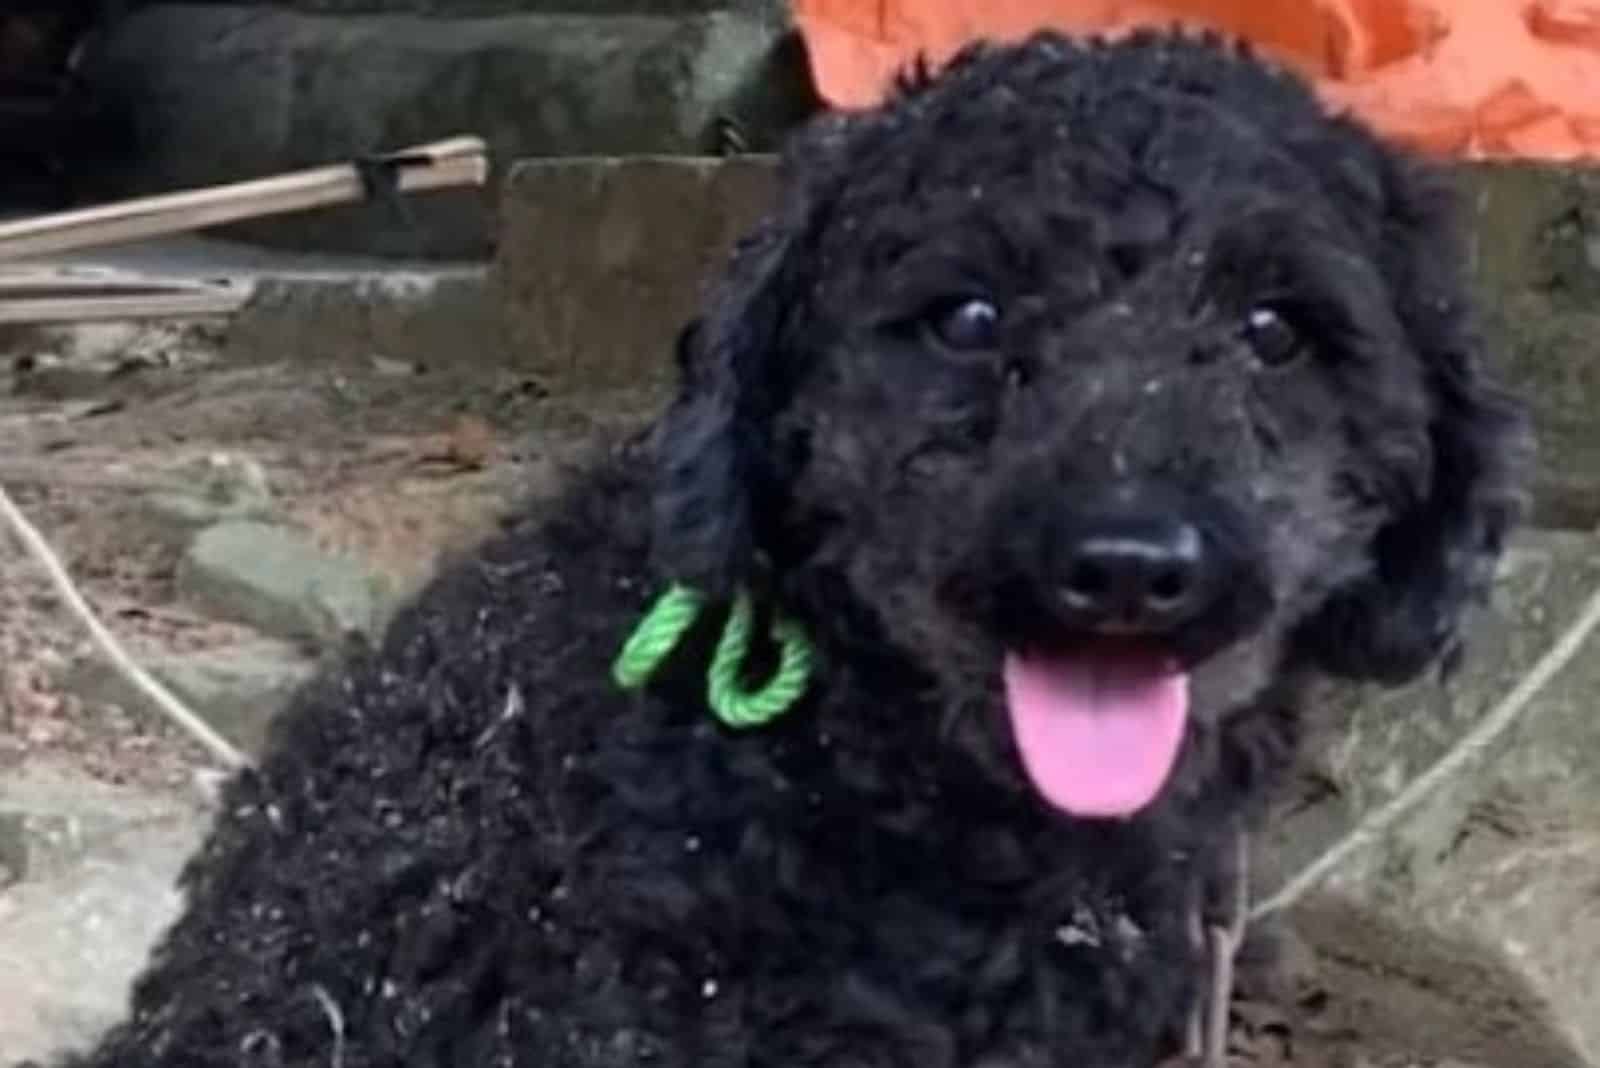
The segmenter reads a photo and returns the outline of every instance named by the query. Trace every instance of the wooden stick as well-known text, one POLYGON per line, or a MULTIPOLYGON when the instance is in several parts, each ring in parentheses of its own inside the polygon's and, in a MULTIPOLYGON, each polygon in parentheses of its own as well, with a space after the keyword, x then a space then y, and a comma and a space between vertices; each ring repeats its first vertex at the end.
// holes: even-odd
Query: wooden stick
POLYGON ((225 316, 238 312, 248 298, 237 293, 216 292, 212 293, 173 293, 164 295, 42 298, 15 300, 0 296, 0 324, 53 324, 154 319, 177 319, 225 316))
POLYGON ((0 224, 0 260, 14 260, 127 242, 205 228, 241 220, 363 200, 368 196, 369 181, 391 182, 394 193, 405 193, 484 184, 488 170, 485 143, 478 137, 462 137, 416 147, 368 161, 327 166, 272 177, 142 198, 0 224))
POLYGON ((160 318, 232 315, 248 301, 254 286, 238 280, 155 276, 111 269, 67 267, 0 269, 0 323, 51 323, 160 318))
POLYGON ((1231 902, 1226 926, 1212 926, 1207 930, 1211 953, 1211 978, 1202 1068, 1229 1068, 1228 1047, 1230 1017, 1235 981, 1235 964, 1250 922, 1248 835, 1242 825, 1235 830, 1235 866, 1231 874, 1231 902))
POLYGON ((114 290, 90 294, 31 294, 13 297, 0 284, 0 324, 49 324, 152 319, 199 318, 232 315, 245 305, 253 290, 247 285, 221 285, 189 288, 175 287, 168 291, 118 292, 114 290))

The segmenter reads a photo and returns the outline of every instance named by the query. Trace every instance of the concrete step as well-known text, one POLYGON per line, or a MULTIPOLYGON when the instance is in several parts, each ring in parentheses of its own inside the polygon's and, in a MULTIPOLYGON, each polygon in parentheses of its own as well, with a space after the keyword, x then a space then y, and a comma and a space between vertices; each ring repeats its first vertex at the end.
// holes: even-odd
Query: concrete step
POLYGON ((195 805, 126 788, 109 787, 69 770, 31 767, 0 782, 0 850, 8 845, 25 862, 16 883, 0 884, 0 1044, 0 1059, 52 1058, 82 1047, 125 1012, 128 983, 145 965, 151 945, 176 916, 183 901, 175 883, 182 865, 198 846, 211 815, 195 805))
MULTIPOLYGON (((520 160, 508 169, 498 211, 503 239, 493 260, 441 262, 326 253, 293 253, 226 239, 188 236, 94 250, 52 260, 67 266, 99 266, 182 277, 235 277, 250 283, 255 293, 243 310, 218 328, 220 356, 245 362, 291 360, 317 365, 350 360, 377 360, 455 370, 510 370, 534 375, 549 389, 569 393, 620 386, 665 386, 671 377, 671 338, 694 309, 704 280, 716 275, 730 246, 770 200, 775 175, 768 157, 660 157, 520 160)), ((104 332, 92 325, 0 336, 0 354, 104 349, 56 335, 104 332)), ((84 388, 94 389, 93 368, 84 388)))
MULTIPOLYGON (((351 360, 436 367, 504 366, 509 360, 498 342, 499 324, 490 302, 489 265, 485 262, 415 260, 321 253, 297 253, 204 236, 180 236, 56 257, 44 262, 70 267, 104 267, 179 278, 232 277, 249 285, 254 293, 244 309, 209 332, 224 358, 247 362, 293 359, 317 365, 351 360)), ((109 368, 117 364, 117 352, 106 351, 108 332, 104 324, 12 330, 0 336, 0 357, 48 352, 97 354, 109 368)), ((84 389, 95 390, 94 367, 75 371, 84 389)), ((135 337, 138 331, 111 331, 135 337)))

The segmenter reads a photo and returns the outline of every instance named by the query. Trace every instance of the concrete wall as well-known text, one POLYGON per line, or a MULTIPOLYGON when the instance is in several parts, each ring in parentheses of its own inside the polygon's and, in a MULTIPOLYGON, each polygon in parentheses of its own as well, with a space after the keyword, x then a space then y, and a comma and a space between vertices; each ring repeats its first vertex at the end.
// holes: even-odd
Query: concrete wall
MULTIPOLYGON (((784 7, 782 0, 242 0, 251 6, 280 8, 316 14, 388 14, 411 13, 453 17, 521 13, 558 13, 604 15, 628 13, 674 15, 726 10, 767 11, 778 15, 784 7)), ((241 0, 179 0, 181 4, 197 6, 222 6, 236 4, 241 0)))
MULTIPOLYGON (((500 174, 517 157, 713 152, 726 119, 740 126, 748 148, 760 150, 815 106, 801 47, 765 1, 739 0, 726 4, 638 4, 625 11, 585 13, 593 4, 492 4, 406 0, 380 4, 317 0, 292 7, 243 3, 150 3, 113 26, 85 55, 84 77, 104 99, 118 101, 133 117, 135 150, 124 164, 104 169, 100 193, 108 197, 161 192, 260 176, 467 133, 484 137, 500 174)), ((496 231, 490 195, 454 193, 407 201, 405 217, 372 206, 273 219, 233 228, 228 235, 296 249, 446 259, 487 257, 496 231)))
POLYGON ((1534 402, 1542 457, 1539 472, 1539 498, 1545 522, 1589 528, 1600 522, 1600 169, 1499 164, 1469 167, 1462 172, 1464 199, 1474 234, 1473 265, 1491 344, 1513 380, 1534 402))

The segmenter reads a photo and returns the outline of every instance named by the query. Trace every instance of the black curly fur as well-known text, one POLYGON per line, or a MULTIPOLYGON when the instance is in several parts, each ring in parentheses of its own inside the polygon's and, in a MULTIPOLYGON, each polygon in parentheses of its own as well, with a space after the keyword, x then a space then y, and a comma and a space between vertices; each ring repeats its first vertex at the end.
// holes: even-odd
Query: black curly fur
POLYGON ((681 348, 683 391, 654 432, 595 465, 550 516, 524 518, 437 580, 394 622, 382 644, 306 689, 279 725, 261 768, 232 782, 214 833, 183 875, 191 902, 136 987, 132 1015, 78 1066, 320 1066, 529 1066, 1146 1068, 1171 1048, 1199 980, 1184 931, 1185 900, 1220 870, 1230 827, 1252 816, 1294 750, 1299 690, 1315 670, 1393 681, 1417 674, 1448 647, 1517 513, 1518 416, 1479 374, 1447 198, 1438 180, 1347 121, 1327 118, 1300 83, 1215 40, 1145 34, 1108 46, 1043 35, 1016 47, 975 47, 871 113, 821 118, 788 151, 781 206, 745 243, 681 348), (996 667, 1003 649, 1072 639, 1034 590, 1050 578, 1052 537, 1119 486, 1170 494, 1227 552, 1231 595, 1170 641, 1192 669, 1196 708, 1177 772, 1156 804, 1122 823, 1066 819, 1026 785, 999 703, 996 667), (623 697, 607 679, 611 656, 667 578, 721 593, 743 587, 805 622, 823 660, 810 698, 772 727, 732 734, 706 713, 700 680, 717 619, 705 620, 645 697, 623 697), (924 328, 950 301, 981 293, 1004 309, 1002 339, 983 354, 948 351, 924 328), (1308 355, 1279 369, 1256 363, 1236 324, 1265 300, 1299 326, 1308 355))

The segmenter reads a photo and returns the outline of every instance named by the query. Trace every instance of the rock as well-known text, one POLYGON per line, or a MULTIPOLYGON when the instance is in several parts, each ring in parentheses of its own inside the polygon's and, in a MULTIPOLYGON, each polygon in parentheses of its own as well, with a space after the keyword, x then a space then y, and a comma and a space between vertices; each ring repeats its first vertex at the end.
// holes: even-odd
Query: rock
POLYGON ((200 842, 208 817, 198 808, 66 774, 47 774, 37 769, 10 776, 0 784, 0 825, 26 826, 31 859, 25 881, 0 891, 0 1060, 8 1064, 16 1058, 47 1059, 86 1045, 124 1013, 128 984, 143 966, 153 942, 177 914, 181 899, 174 883, 180 868, 200 842))
POLYGON ((0 352, 10 355, 18 394, 58 400, 100 396, 132 374, 152 370, 183 370, 207 365, 215 361, 222 323, 211 319, 92 322, 43 326, 14 337, 0 337, 0 352))
MULTIPOLYGON (((117 23, 83 62, 85 78, 110 98, 125 100, 140 120, 141 152, 120 183, 125 194, 156 192, 255 177, 465 133, 484 135, 494 157, 712 151, 721 116, 739 120, 753 149, 814 106, 798 46, 771 18, 731 11, 674 14, 517 14, 443 18, 396 14, 316 16, 272 7, 147 5, 117 23)), ((457 191, 406 200, 403 223, 385 204, 344 207, 240 224, 228 232, 258 240, 307 248, 450 258, 483 257, 492 246, 492 193, 457 191)))
POLYGON ((27 873, 29 858, 27 826, 20 815, 13 813, 0 813, 0 892, 22 879, 27 873))
POLYGON ((269 519, 273 513, 273 497, 266 474, 258 462, 246 456, 223 453, 215 453, 184 464, 166 475, 162 486, 144 495, 140 502, 141 511, 157 535, 171 541, 185 541, 203 527, 230 519, 269 519))
MULTIPOLYGON (((1600 1064, 1600 844, 1600 722, 1591 697, 1600 685, 1600 661, 1590 645, 1526 708, 1515 729, 1401 821, 1392 833, 1361 851, 1290 914, 1291 927, 1317 954, 1318 976, 1340 1014, 1407 1053, 1526 1068, 1574 1068, 1600 1064)), ((1309 777, 1257 850, 1259 891, 1273 889, 1426 769, 1525 677, 1600 584, 1600 542, 1587 536, 1541 532, 1523 537, 1506 559, 1492 607, 1474 626, 1463 670, 1447 689, 1425 682, 1397 691, 1344 695, 1324 704, 1309 777)))
POLYGON ((205 529, 182 557, 177 580, 180 596, 221 618, 249 624, 269 635, 291 641, 315 640, 332 646, 349 633, 373 634, 380 630, 389 605, 387 582, 358 563, 324 553, 293 529, 252 521, 228 521, 205 529))
POLYGON ((556 391, 665 382, 674 369, 672 338, 696 309, 703 285, 720 271, 730 248, 770 204, 776 179, 769 159, 756 157, 725 160, 666 158, 522 161, 508 177, 502 203, 503 241, 492 271, 509 349, 556 391))
POLYGON ((19 395, 51 401, 72 400, 99 396, 105 392, 108 378, 102 368, 73 363, 56 352, 47 349, 28 352, 13 359, 14 392, 19 395))
POLYGON ((0 783, 0 836, 0 848, 10 859, 14 882, 38 882, 52 880, 77 867, 108 843, 135 829, 166 824, 193 814, 194 807, 171 798, 113 786, 85 777, 81 772, 49 765, 31 764, 10 772, 0 783))
MULTIPOLYGON (((231 742, 251 754, 259 754, 273 716, 286 706, 297 687, 311 676, 315 666, 292 646, 265 641, 180 654, 141 659, 141 666, 173 691, 187 706, 231 742)), ((61 682, 62 688, 89 701, 154 711, 142 693, 100 657, 90 656, 70 664, 61 682)))

